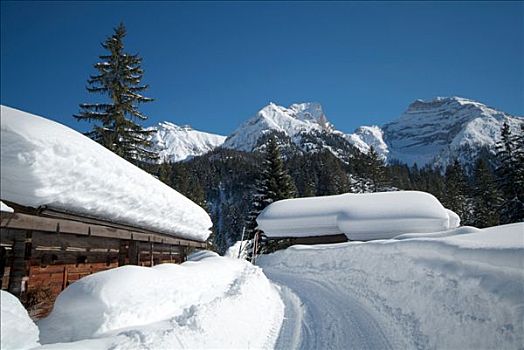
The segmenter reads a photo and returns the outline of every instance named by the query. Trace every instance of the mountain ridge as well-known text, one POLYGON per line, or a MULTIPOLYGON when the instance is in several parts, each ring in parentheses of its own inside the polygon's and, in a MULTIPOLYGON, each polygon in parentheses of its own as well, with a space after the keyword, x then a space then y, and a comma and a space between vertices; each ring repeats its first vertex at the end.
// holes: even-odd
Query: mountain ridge
POLYGON ((155 127, 159 134, 152 139, 155 149, 161 151, 161 159, 180 161, 204 154, 218 147, 247 152, 256 151, 265 137, 273 132, 287 139, 288 144, 294 145, 303 152, 313 152, 322 149, 327 149, 346 162, 353 147, 364 153, 368 153, 371 146, 387 162, 397 161, 413 166, 416 162, 418 166, 430 165, 444 167, 454 159, 458 159, 468 167, 481 152, 486 151, 493 153, 496 142, 500 140, 500 128, 505 121, 516 131, 520 123, 524 122, 524 118, 506 113, 471 99, 454 96, 452 97, 437 97, 431 100, 417 99, 397 118, 383 125, 361 126, 352 133, 346 133, 337 129, 327 118, 321 104, 316 102, 295 103, 286 108, 271 102, 237 127, 229 136, 225 136, 194 130, 187 126, 178 126, 170 122, 160 123, 155 127))

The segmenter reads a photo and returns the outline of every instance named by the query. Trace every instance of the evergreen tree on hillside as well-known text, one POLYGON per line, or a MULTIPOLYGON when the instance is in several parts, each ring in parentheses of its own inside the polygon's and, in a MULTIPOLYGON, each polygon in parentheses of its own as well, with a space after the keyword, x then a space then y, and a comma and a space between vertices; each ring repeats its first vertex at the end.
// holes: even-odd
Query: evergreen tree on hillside
POLYGON ((370 181, 369 190, 372 192, 377 192, 383 190, 386 185, 386 170, 384 162, 373 146, 370 146, 370 149, 367 155, 367 165, 366 169, 367 175, 370 181))
POLYGON ((342 162, 328 150, 323 150, 317 154, 316 170, 318 173, 318 182, 316 195, 320 196, 340 194, 349 192, 351 188, 348 175, 344 168, 342 162))
POLYGON ((458 214, 463 224, 467 224, 471 223, 471 208, 472 204, 469 195, 469 190, 465 173, 463 168, 457 159, 446 168, 445 177, 445 190, 443 194, 442 203, 445 207, 453 211, 458 214))
POLYGON ((175 163, 172 167, 172 187, 179 192, 200 206, 207 211, 209 210, 207 203, 205 193, 203 187, 198 178, 191 170, 187 163, 175 163))
POLYGON ((173 187, 173 181, 172 183, 173 177, 173 167, 171 163, 165 160, 158 166, 158 176, 159 180, 171 187, 173 187))
POLYGON ((497 145, 497 159, 499 162, 499 166, 496 171, 498 179, 498 187, 503 195, 503 202, 499 208, 501 223, 508 223, 524 221, 524 170, 523 139, 524 127, 520 127, 520 133, 513 135, 508 123, 504 123, 501 129, 501 140, 497 145))
POLYGON ((282 159, 278 145, 274 138, 270 138, 266 145, 265 156, 259 178, 255 182, 255 191, 252 197, 251 209, 246 221, 246 238, 250 239, 254 238, 257 231, 257 226, 256 218, 265 207, 275 201, 294 197, 296 193, 296 189, 292 179, 289 175, 282 159))
POLYGON ((145 121, 149 118, 138 110, 139 104, 154 100, 141 94, 149 86, 141 84, 143 73, 141 66, 142 59, 137 55, 128 54, 124 50, 123 40, 127 31, 122 23, 114 31, 113 35, 108 38, 102 43, 102 47, 109 52, 100 56, 101 61, 93 65, 98 74, 90 76, 87 88, 88 92, 108 96, 109 102, 102 103, 86 103, 80 104, 80 112, 73 116, 78 120, 82 120, 94 123, 93 129, 87 135, 123 158, 136 163, 140 160, 157 159, 156 155, 148 150, 150 143, 147 137, 153 132, 145 130, 137 123, 145 121))
POLYGON ((501 199, 500 194, 496 188, 495 179, 486 162, 481 158, 479 158, 476 163, 474 171, 474 188, 473 192, 474 204, 474 215, 473 222, 474 226, 481 228, 494 226, 499 224, 499 215, 497 211, 501 199))

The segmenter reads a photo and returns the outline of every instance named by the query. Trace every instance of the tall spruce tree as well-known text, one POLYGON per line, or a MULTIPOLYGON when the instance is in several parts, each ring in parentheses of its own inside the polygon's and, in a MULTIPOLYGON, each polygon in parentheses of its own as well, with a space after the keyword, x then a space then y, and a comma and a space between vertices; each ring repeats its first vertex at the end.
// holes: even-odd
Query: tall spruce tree
POLYGON ((524 128, 521 124, 518 134, 513 134, 508 123, 504 123, 501 129, 501 139, 497 146, 497 158, 499 165, 496 171, 498 186, 503 195, 503 201, 499 208, 500 217, 503 224, 508 223, 524 221, 524 156, 523 152, 524 144, 523 138, 524 128))
POLYGON ((494 226, 499 224, 499 215, 497 211, 501 198, 500 194, 496 187, 495 178, 485 160, 479 158, 476 163, 474 171, 474 184, 473 195, 474 207, 473 222, 474 226, 481 228, 494 226))
POLYGON ((367 174, 366 174, 370 181, 369 188, 370 192, 377 192, 383 190, 386 184, 386 173, 384 161, 376 151, 374 147, 370 145, 370 149, 367 155, 367 174))
POLYGON ((250 239, 254 238, 257 231, 257 224, 256 219, 262 210, 272 202, 280 200, 294 197, 296 193, 296 188, 284 164, 277 142, 274 137, 271 137, 266 144, 265 156, 259 178, 256 181, 254 194, 252 196, 251 208, 246 221, 246 238, 250 239))
POLYGON ((459 161, 455 159, 451 164, 447 166, 445 174, 445 190, 443 194, 442 203, 445 207, 453 211, 458 214, 463 224, 471 224, 472 219, 471 214, 472 205, 470 195, 469 197, 470 190, 467 183, 467 179, 464 170, 459 161))
POLYGON ((147 137, 153 132, 145 130, 138 122, 143 122, 149 118, 138 110, 138 104, 154 101, 140 94, 149 87, 140 83, 144 74, 141 66, 142 58, 125 52, 123 40, 127 31, 122 23, 114 30, 114 34, 106 39, 101 45, 108 53, 98 57, 102 60, 93 66, 99 73, 91 76, 88 80, 87 92, 104 95, 109 98, 109 102, 103 103, 86 103, 80 104, 80 112, 73 116, 78 120, 82 120, 94 123, 93 128, 87 135, 123 158, 133 162, 156 159, 156 155, 148 149, 150 145, 147 137))

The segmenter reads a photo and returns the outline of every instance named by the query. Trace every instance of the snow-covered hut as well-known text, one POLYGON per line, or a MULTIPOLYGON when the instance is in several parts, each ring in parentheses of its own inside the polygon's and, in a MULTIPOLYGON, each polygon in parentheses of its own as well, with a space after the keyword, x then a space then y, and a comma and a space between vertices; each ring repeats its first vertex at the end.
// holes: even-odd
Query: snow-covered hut
POLYGON ((29 293, 38 288, 50 289, 54 296, 70 283, 87 274, 125 264, 151 265, 164 261, 179 262, 185 259, 188 247, 204 248, 212 223, 206 211, 162 182, 83 135, 59 123, 1 105, 1 169, 0 198, 2 202, 1 221, 0 274, 3 288, 17 295, 29 293))
POLYGON ((417 191, 391 192, 356 194, 345 194, 330 196, 289 199, 275 202, 266 207, 257 218, 257 223, 266 236, 271 239, 294 238, 303 243, 323 243, 350 240, 359 240, 388 239, 401 234, 418 232, 422 233, 447 230, 458 226, 460 221, 457 215, 451 211, 444 208, 440 202, 431 194, 417 191))

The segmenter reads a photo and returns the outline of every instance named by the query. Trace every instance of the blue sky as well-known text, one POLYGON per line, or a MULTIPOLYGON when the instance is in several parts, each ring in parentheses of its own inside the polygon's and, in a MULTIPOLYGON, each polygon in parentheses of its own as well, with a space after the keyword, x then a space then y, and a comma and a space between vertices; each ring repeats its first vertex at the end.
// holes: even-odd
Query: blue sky
POLYGON ((122 20, 129 31, 125 43, 128 51, 140 54, 144 60, 144 82, 150 84, 149 95, 157 100, 143 106, 143 111, 150 115, 149 125, 165 119, 180 124, 189 124, 199 129, 228 135, 243 121, 269 102, 287 105, 296 102, 317 101, 323 104, 327 117, 338 129, 349 132, 363 124, 382 124, 399 116, 409 103, 418 98, 429 99, 438 96, 458 95, 475 99, 513 114, 524 115, 524 2, 150 2, 35 2, 1 1, 1 103, 52 118, 80 130, 88 129, 88 125, 77 122, 70 116, 78 111, 78 104, 95 99, 85 91, 86 79, 95 72, 92 66, 104 52, 100 44, 122 20))

